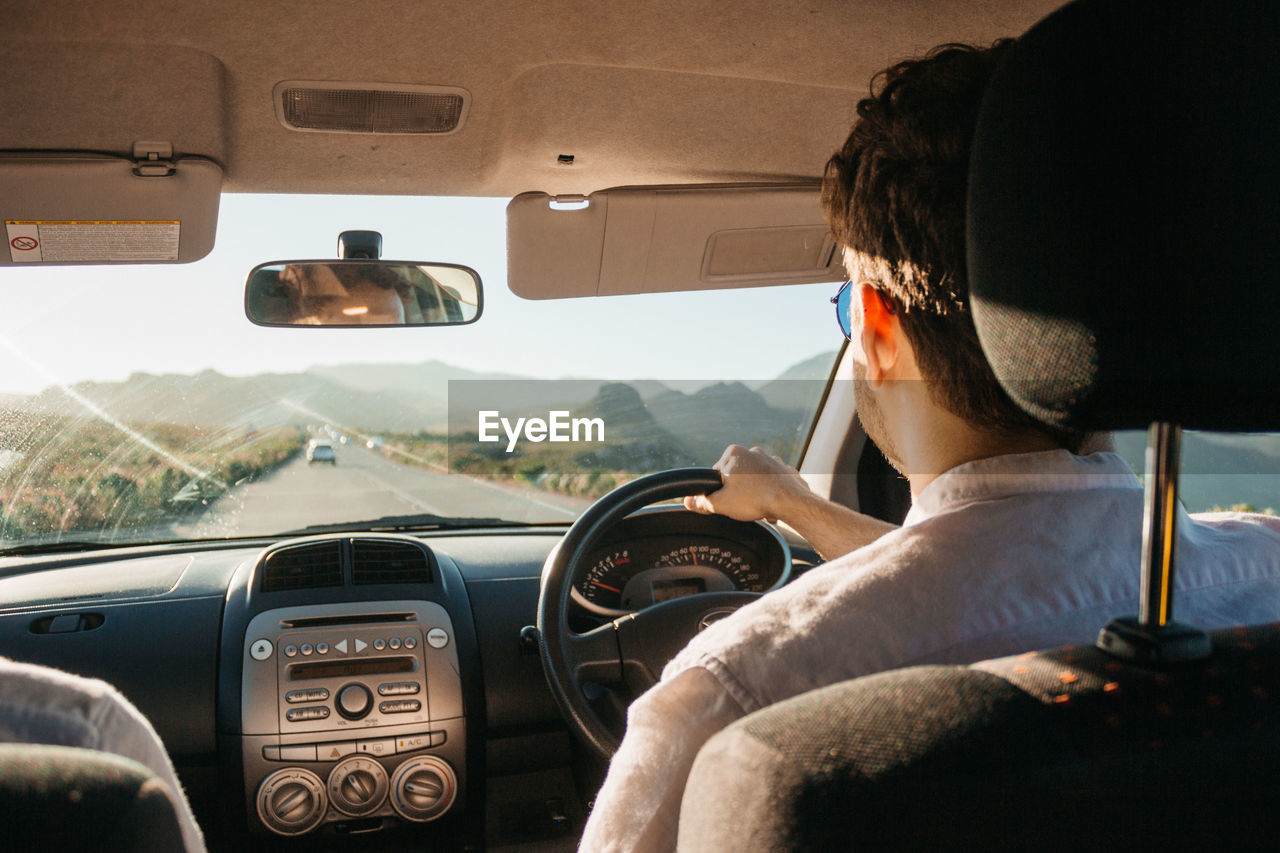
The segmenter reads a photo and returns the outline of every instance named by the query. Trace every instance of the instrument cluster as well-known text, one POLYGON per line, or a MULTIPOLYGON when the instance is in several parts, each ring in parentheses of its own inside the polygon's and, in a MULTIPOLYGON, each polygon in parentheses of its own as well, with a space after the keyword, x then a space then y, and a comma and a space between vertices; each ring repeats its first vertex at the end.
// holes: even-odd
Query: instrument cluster
POLYGON ((681 508, 657 507, 625 518, 587 559, 574 582, 573 599, 585 609, 600 616, 614 617, 682 596, 704 592, 739 591, 765 592, 785 583, 790 575, 790 554, 787 544, 772 528, 764 524, 740 522, 720 516, 694 514, 681 508))

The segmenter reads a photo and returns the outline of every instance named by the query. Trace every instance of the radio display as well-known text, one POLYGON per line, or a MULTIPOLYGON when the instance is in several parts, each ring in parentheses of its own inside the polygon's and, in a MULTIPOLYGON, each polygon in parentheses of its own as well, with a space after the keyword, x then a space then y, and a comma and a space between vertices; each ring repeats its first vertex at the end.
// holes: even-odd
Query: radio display
POLYGON ((365 659, 355 659, 336 661, 322 661, 294 664, 289 667, 289 676, 292 681, 398 673, 415 672, 415 658, 402 656, 365 659))

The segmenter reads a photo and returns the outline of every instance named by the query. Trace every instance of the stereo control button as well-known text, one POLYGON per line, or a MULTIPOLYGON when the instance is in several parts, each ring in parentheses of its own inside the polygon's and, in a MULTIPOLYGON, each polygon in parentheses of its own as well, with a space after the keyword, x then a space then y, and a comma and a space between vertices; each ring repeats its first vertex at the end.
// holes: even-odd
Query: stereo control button
POLYGON ((273 644, 268 640, 264 638, 255 641, 250 648, 250 654, 253 659, 257 661, 264 661, 270 658, 274 650, 273 644))
POLYGON ((348 648, 348 642, 345 638, 333 645, 336 651, 342 654, 347 654, 348 648))
POLYGON ((396 682, 380 684, 377 688, 379 695, 386 696, 411 695, 418 693, 420 688, 416 682, 396 682))
POLYGON ((417 700, 392 700, 379 703, 379 711, 384 714, 405 713, 418 712, 421 708, 421 702, 417 700))
POLYGON ((284 654, 288 657, 293 657, 297 655, 298 649, 296 645, 291 644, 285 646, 283 650, 284 654))
POLYGON ((401 640, 398 638, 391 638, 388 643, 389 648, 393 650, 398 650, 401 646, 401 640))
POLYGON ((354 639, 354 640, 354 649, 356 653, 362 652, 369 644, 358 638, 354 639))
POLYGON ((309 643, 303 643, 300 649, 302 655, 307 656, 311 655, 314 651, 313 646, 309 643))
POLYGON ((296 722, 326 719, 329 715, 329 709, 326 707, 310 707, 293 709, 286 712, 286 719, 290 722, 296 722))
POLYGON ((415 637, 406 637, 404 640, 404 648, 411 650, 416 648, 417 643, 415 637))
POLYGON ((374 649, 378 651, 382 651, 386 646, 386 641, 382 638, 378 638, 373 641, 373 645, 374 649))
POLYGON ((329 691, 325 688, 311 688, 291 691, 285 694, 286 702, 291 704, 317 702, 326 701, 329 697, 329 691))
POLYGON ((441 649, 445 647, 449 641, 448 633, 442 628, 437 627, 429 630, 426 635, 427 642, 432 648, 441 649))
POLYGON ((324 642, 320 642, 316 644, 316 650, 318 654, 324 655, 328 653, 330 648, 328 643, 324 642))
POLYGON ((360 719, 369 713, 373 702, 371 693, 363 684, 355 683, 349 683, 341 688, 337 693, 336 702, 338 713, 348 720, 360 719))

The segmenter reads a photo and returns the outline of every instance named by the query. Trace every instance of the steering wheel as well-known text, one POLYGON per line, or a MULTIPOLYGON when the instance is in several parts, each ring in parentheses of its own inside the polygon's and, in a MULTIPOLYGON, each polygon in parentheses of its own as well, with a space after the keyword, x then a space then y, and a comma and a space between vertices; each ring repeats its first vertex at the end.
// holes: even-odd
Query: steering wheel
POLYGON ((603 758, 610 758, 618 749, 619 737, 593 709, 583 691, 583 684, 641 689, 656 683, 665 664, 703 628, 759 597, 760 593, 736 591, 696 594, 672 599, 620 617, 580 635, 568 626, 571 591, 580 568, 605 533, 624 517, 649 504, 684 496, 711 493, 722 486, 721 473, 711 468, 681 468, 647 475, 617 488, 598 499, 574 523, 544 562, 536 623, 541 660, 549 686, 571 730, 603 758))

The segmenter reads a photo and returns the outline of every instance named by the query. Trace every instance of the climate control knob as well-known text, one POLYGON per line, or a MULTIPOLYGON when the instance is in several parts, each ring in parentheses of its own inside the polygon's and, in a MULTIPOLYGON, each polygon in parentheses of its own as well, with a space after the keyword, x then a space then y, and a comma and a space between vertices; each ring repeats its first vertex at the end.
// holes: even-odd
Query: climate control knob
POLYGON ((436 819, 445 813, 453 803, 457 794, 457 779, 449 764, 436 756, 424 756, 404 763, 397 769, 392 780, 392 805, 401 816, 410 821, 424 822, 436 819))
POLYGON ((257 796, 257 811, 262 822, 273 831, 281 835, 290 836, 303 834, 316 827, 324 817, 327 804, 324 785, 316 775, 302 768, 285 768, 272 773, 260 784, 257 796))
POLYGON ((374 813, 382 806, 388 791, 388 777, 380 762, 363 756, 351 756, 336 765, 330 773, 328 781, 328 793, 331 804, 340 811, 352 817, 361 817, 374 813))
POLYGON ((341 687, 337 694, 335 703, 338 713, 343 717, 349 720, 356 720, 365 717, 372 707, 373 699, 371 692, 364 685, 357 683, 351 683, 341 687))

